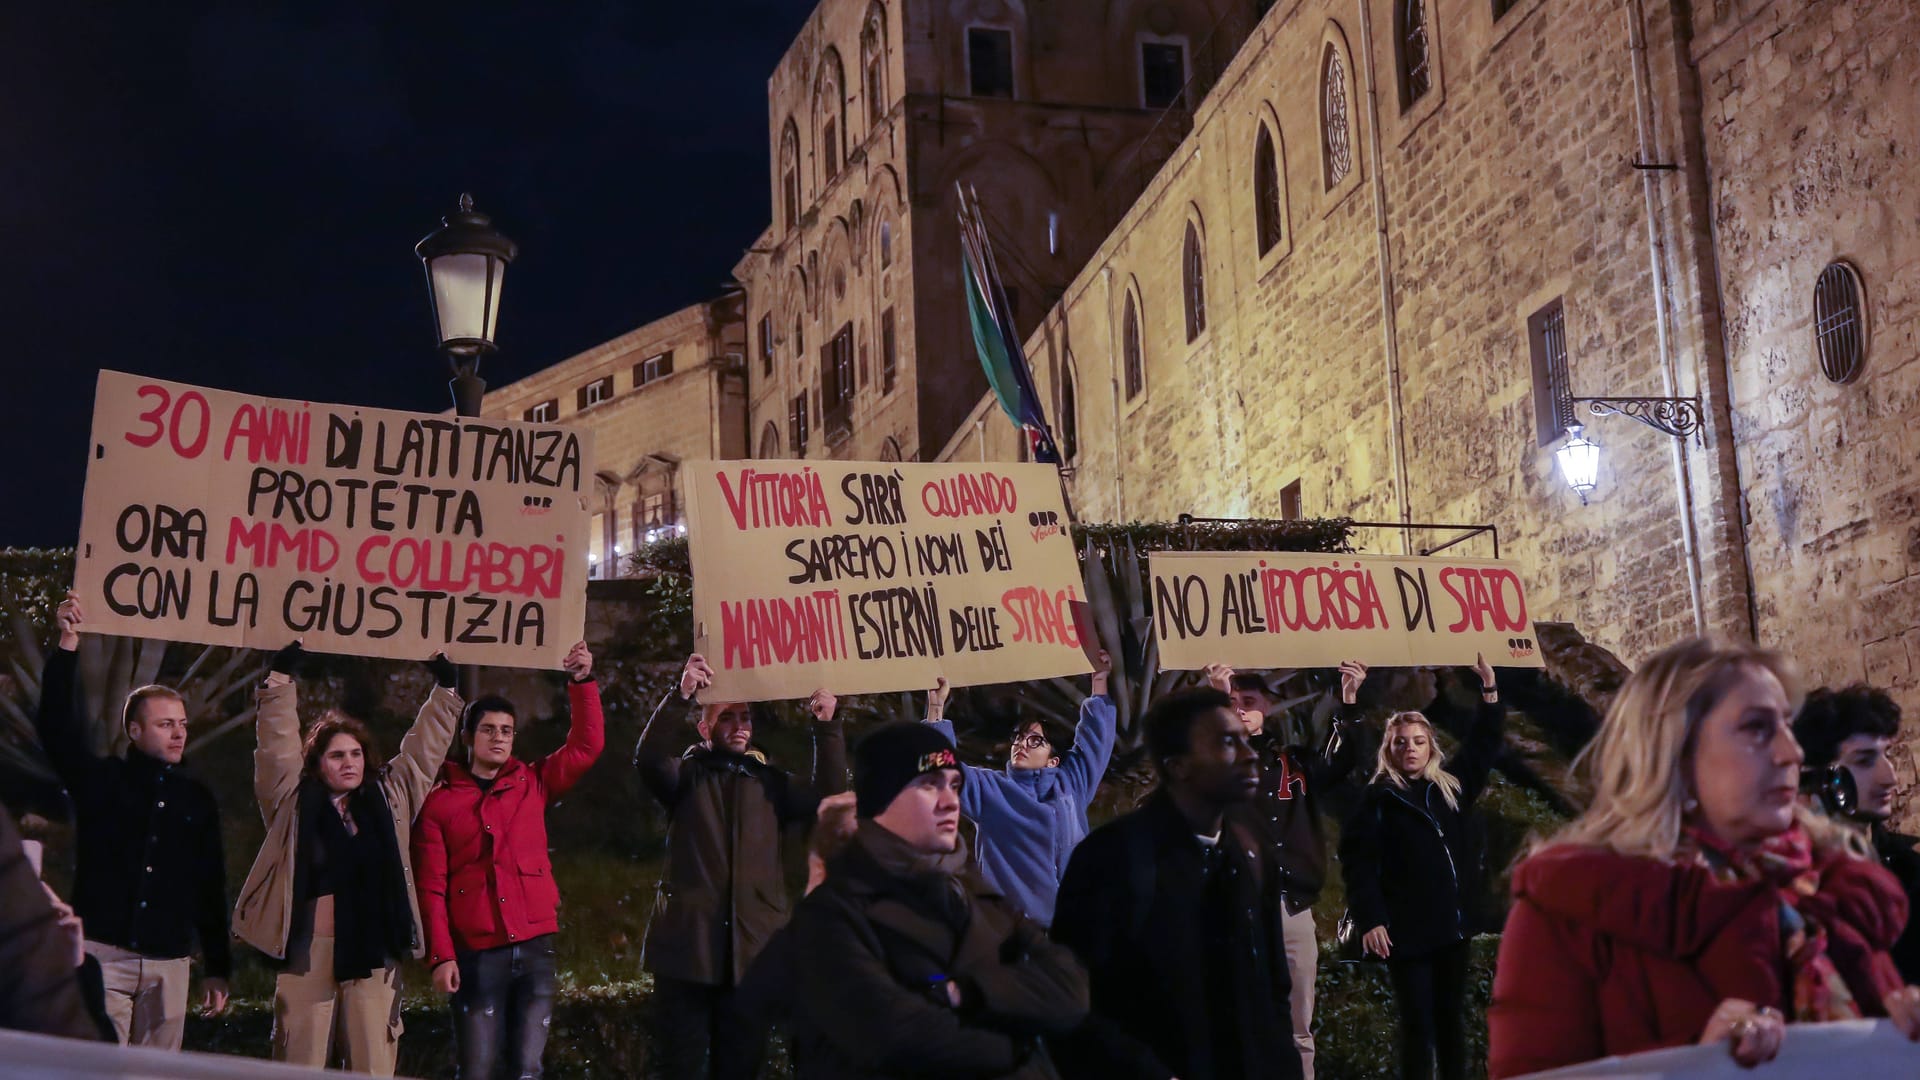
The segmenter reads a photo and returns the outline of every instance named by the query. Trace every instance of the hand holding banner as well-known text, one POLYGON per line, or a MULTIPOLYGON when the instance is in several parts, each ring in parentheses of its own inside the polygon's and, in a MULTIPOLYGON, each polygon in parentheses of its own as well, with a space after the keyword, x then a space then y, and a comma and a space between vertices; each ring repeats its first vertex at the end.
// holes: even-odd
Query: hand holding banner
POLYGON ((584 633, 587 509, 583 492, 593 476, 589 435, 561 427, 253 397, 102 370, 99 377, 75 578, 91 631, 225 645, 275 649, 300 636, 309 651, 420 658, 441 650, 457 662, 553 668, 584 633))
POLYGON ((702 697, 733 701, 802 697, 821 685, 843 694, 925 690, 943 675, 956 686, 1084 674, 1091 670, 1070 607, 1083 596, 1077 558, 1068 535, 1056 470, 1047 465, 728 461, 683 465, 694 578, 695 648, 715 665, 713 685, 702 697))
POLYGON ((1331 667, 1349 659, 1378 666, 1471 665, 1479 654, 1496 666, 1543 666, 1520 579, 1509 563, 1492 560, 1333 554, 1156 552, 1150 555, 1154 622, 1163 667, 1196 671, 1215 661, 1242 668, 1331 667))

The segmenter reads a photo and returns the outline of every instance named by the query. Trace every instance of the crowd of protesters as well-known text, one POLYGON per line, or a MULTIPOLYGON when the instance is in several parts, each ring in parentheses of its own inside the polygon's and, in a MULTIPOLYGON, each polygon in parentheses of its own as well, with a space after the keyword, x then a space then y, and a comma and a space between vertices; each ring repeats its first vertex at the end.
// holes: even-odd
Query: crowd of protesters
MULTIPOLYGON (((1116 720, 1103 653, 1070 740, 1033 717, 1015 723, 1002 769, 961 759, 942 679, 928 695, 926 721, 882 724, 849 748, 832 692, 810 697, 812 760, 803 780, 756 744, 753 706, 701 699, 714 674, 702 656, 689 658, 677 689, 691 711, 645 723, 632 764, 668 817, 667 857, 641 959, 654 981, 652 1058, 664 1077, 746 1078, 761 1074, 770 1030, 782 1028, 800 1077, 1312 1078, 1319 945, 1312 912, 1330 876, 1328 818, 1346 788, 1338 849, 1354 938, 1386 969, 1400 1018, 1399 1066, 1404 1077, 1466 1076, 1469 954, 1486 862, 1473 812, 1503 746, 1506 705, 1484 657, 1471 671, 1480 702, 1451 755, 1426 714, 1394 711, 1374 732, 1357 713, 1366 665, 1340 666, 1340 705, 1321 732, 1259 675, 1212 666, 1200 686, 1154 700, 1139 727, 1158 784, 1135 808, 1094 829, 1088 815, 1116 750, 1116 720), (809 836, 806 892, 789 900, 782 843, 809 836), (1377 737, 1371 776, 1357 765, 1377 737)), ((538 1077, 554 1007, 560 903, 549 854, 545 809, 586 775, 604 748, 604 723, 590 650, 581 642, 565 657, 570 727, 564 746, 535 763, 514 756, 519 710, 502 696, 463 701, 445 656, 427 659, 436 684, 391 759, 359 721, 333 711, 304 723, 298 711, 299 642, 277 652, 257 693, 254 792, 267 834, 231 910, 214 795, 181 765, 190 723, 184 698, 163 686, 140 687, 124 703, 125 753, 93 754, 73 713, 82 610, 69 598, 44 673, 37 732, 74 805, 78 850, 72 907, 44 888, 10 819, 0 826, 0 1026, 178 1049, 195 954, 207 1013, 227 1007, 231 937, 259 951, 276 970, 271 1051, 281 1061, 393 1075, 401 1031, 398 987, 407 958, 420 959, 451 1006, 459 1077, 538 1077)), ((1718 1042, 1743 1065, 1773 1058, 1794 1023, 1882 1016, 1920 1042, 1920 944, 1906 917, 1920 877, 1917 841, 1890 831, 1899 711, 1887 694, 1860 686, 1799 696, 1790 664, 1756 647, 1689 641, 1654 656, 1625 682, 1581 760, 1593 793, 1583 812, 1516 863, 1489 1015, 1489 1074, 1504 1077, 1659 1047, 1718 1042)))

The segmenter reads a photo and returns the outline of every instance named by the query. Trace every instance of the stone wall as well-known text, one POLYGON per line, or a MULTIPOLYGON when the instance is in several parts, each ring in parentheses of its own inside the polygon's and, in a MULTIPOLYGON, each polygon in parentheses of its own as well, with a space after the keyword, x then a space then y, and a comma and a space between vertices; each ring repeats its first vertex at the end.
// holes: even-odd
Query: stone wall
POLYGON ((1700 69, 1737 444, 1746 503, 1759 636, 1798 658, 1813 685, 1863 680, 1889 688, 1920 725, 1920 489, 1915 483, 1920 421, 1920 319, 1920 176, 1915 170, 1920 138, 1920 10, 1907 0, 1820 0, 1804 3, 1697 3, 1695 49, 1700 69), (1850 262, 1863 282, 1868 344, 1859 376, 1843 386, 1823 376, 1815 344, 1813 287, 1823 267, 1836 259, 1850 262))
MULTIPOLYGON (((1698 566, 1700 620, 1713 632, 1747 634, 1747 596, 1726 430, 1722 364, 1703 204, 1686 178, 1692 76, 1671 10, 1658 3, 1634 35, 1631 4, 1527 0, 1496 21, 1482 0, 1438 0, 1427 6, 1434 84, 1411 108, 1400 108, 1392 4, 1299 0, 1274 6, 1200 111, 1193 131, 1028 342, 1044 397, 1059 417, 1072 373, 1077 510, 1091 520, 1165 519, 1178 515, 1280 517, 1285 487, 1298 482, 1302 514, 1498 525, 1502 555, 1520 563, 1531 584, 1535 618, 1570 622, 1631 662, 1696 629, 1692 563, 1698 566), (1701 441, 1681 442, 1620 417, 1588 420, 1588 434, 1605 447, 1600 485, 1582 506, 1537 438, 1527 317, 1558 296, 1565 305, 1571 389, 1575 395, 1701 395, 1707 423, 1701 441), (1262 254, 1256 232, 1254 150, 1263 123, 1282 158, 1281 240, 1262 254), (1330 186, 1323 107, 1329 47, 1343 67, 1352 171, 1330 186), (1183 249, 1190 226, 1204 250, 1205 329, 1189 341, 1183 301, 1183 249), (1128 399, 1121 342, 1127 304, 1135 304, 1142 330, 1144 390, 1128 399), (1647 147, 1636 123, 1635 43, 1644 39, 1647 147), (1630 165, 1639 154, 1683 168, 1644 176, 1630 165)), ((1369 551, 1423 550, 1451 534, 1383 529, 1360 534, 1369 551)), ((1484 536, 1456 550, 1491 555, 1484 536)))

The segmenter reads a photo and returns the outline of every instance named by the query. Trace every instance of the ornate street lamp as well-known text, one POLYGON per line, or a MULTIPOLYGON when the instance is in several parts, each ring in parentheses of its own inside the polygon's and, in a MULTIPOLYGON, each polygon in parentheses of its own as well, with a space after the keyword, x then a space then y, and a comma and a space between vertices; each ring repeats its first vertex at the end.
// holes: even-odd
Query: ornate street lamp
POLYGON ((419 242, 415 249, 425 269, 440 348, 447 356, 455 375, 450 384, 457 415, 479 416, 486 382, 477 375, 481 357, 494 349, 504 270, 517 254, 517 245, 494 228, 488 217, 475 211, 471 194, 461 194, 457 211, 444 217, 440 227, 419 242))
POLYGON ((1576 423, 1567 427, 1567 441, 1554 451, 1564 478, 1579 497, 1584 506, 1587 502, 1587 493, 1596 486, 1600 454, 1600 446, 1584 437, 1584 427, 1576 423))

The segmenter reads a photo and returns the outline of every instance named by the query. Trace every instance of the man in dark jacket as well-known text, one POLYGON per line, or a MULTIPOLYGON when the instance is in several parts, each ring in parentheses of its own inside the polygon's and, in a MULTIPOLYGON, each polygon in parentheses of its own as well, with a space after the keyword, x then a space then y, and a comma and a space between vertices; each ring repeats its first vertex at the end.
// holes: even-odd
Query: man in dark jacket
POLYGON ((50 898, 26 852, 11 814, 0 810, 0 971, 7 974, 0 986, 0 1028, 82 1039, 101 1038, 84 1000, 78 974, 79 964, 64 916, 50 898))
POLYGON ((1890 952, 1906 983, 1920 983, 1920 875, 1920 840, 1888 829, 1897 779, 1888 751, 1900 732, 1901 708, 1882 690, 1858 684, 1837 690, 1823 687, 1809 694, 1794 722, 1794 733, 1805 755, 1804 769, 1842 767, 1851 774, 1857 798, 1850 816, 1870 829, 1872 844, 1882 864, 1900 880, 1914 914, 1890 952))
POLYGON ((881 726, 862 740, 855 754, 858 829, 851 845, 831 862, 824 883, 801 902, 790 928, 797 979, 793 1046, 801 1080, 926 1076, 1036 1080, 1057 1077, 1041 1038, 1071 1032, 1087 1015, 1087 978, 1074 959, 972 872, 960 831, 960 792, 966 779, 946 735, 920 723, 881 726))
POLYGON ((1246 804, 1260 788, 1258 760, 1227 694, 1208 687, 1170 695, 1155 704, 1144 719, 1148 745, 1162 784, 1142 808, 1095 831, 1076 849, 1062 883, 1053 930, 1055 938, 1073 948, 1090 972, 1093 1016, 1061 1045, 1063 1069, 1067 1076, 1140 1080, 1299 1080, 1302 1065, 1291 1035, 1289 973, 1281 955, 1283 910, 1279 875, 1258 825, 1228 809, 1246 804))
POLYGON ((174 689, 147 685, 131 692, 122 712, 129 745, 123 757, 93 754, 74 708, 81 607, 71 594, 58 610, 59 646, 46 660, 36 725, 41 744, 70 795, 77 827, 77 864, 72 905, 86 929, 86 951, 101 964, 109 1016, 122 1043, 172 1049, 181 1047, 188 1004, 190 957, 197 943, 205 961, 203 1005, 214 1014, 226 1010, 231 959, 223 848, 217 807, 211 790, 182 767, 188 724, 184 701, 174 689))
MULTIPOLYGON (((1299 1051, 1305 1080, 1313 1080, 1314 1041, 1311 1028, 1317 972, 1318 944, 1313 912, 1327 878, 1328 852, 1324 823, 1326 794, 1350 778, 1362 743, 1349 735, 1347 718, 1336 712, 1326 744, 1318 748, 1290 742, 1286 711, 1262 675, 1236 672, 1226 665, 1210 665, 1206 671, 1209 684, 1231 695, 1261 766, 1261 789, 1249 809, 1265 830, 1282 894, 1284 944, 1291 985, 1290 1005, 1294 1044, 1299 1051)), ((1340 666, 1342 707, 1351 709, 1368 670, 1365 664, 1351 660, 1340 666)))
MULTIPOLYGON (((735 992, 759 952, 788 919, 789 907, 780 845, 784 827, 811 824, 822 797, 846 788, 846 750, 834 696, 822 689, 808 701, 818 731, 813 779, 804 785, 771 764, 752 743, 753 717, 746 703, 708 703, 698 708, 696 726, 701 740, 682 752, 671 724, 651 724, 644 732, 633 759, 644 785, 669 813, 667 866, 644 945, 644 968, 655 975, 656 1044, 663 1075, 690 1078, 713 1076, 725 1080, 756 1076, 763 1058, 765 1027, 736 1007, 735 992)), ((712 681, 712 667, 698 654, 690 657, 681 679, 680 694, 689 699, 712 681)))

